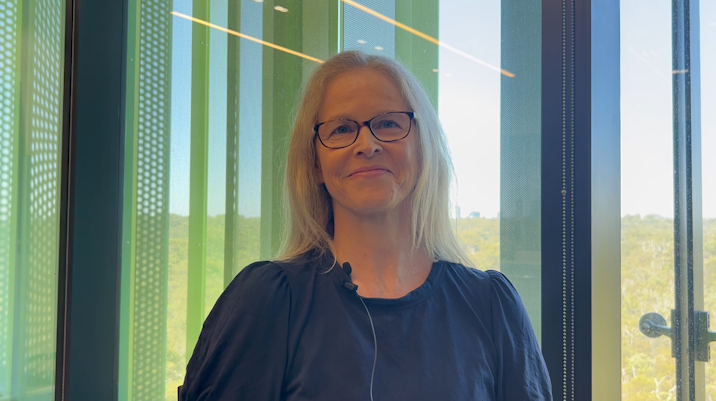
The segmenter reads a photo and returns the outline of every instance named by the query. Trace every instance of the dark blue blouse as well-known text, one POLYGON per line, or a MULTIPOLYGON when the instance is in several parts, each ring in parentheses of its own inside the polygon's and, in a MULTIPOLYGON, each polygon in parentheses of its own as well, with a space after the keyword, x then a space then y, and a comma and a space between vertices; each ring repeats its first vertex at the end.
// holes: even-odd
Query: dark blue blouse
MULTIPOLYGON (((257 262, 245 268, 222 294, 206 321, 188 366, 184 384, 179 389, 179 400, 223 400, 290 401, 325 400, 370 401, 369 389, 374 357, 373 334, 367 312, 357 294, 343 286, 350 279, 330 254, 317 257, 310 255, 291 263, 257 262)), ((436 262, 423 285, 400 299, 363 299, 373 319, 378 349, 373 392, 374 400, 510 400, 552 400, 550 380, 530 322, 518 294, 504 275, 495 271, 484 272, 448 262, 436 262)))

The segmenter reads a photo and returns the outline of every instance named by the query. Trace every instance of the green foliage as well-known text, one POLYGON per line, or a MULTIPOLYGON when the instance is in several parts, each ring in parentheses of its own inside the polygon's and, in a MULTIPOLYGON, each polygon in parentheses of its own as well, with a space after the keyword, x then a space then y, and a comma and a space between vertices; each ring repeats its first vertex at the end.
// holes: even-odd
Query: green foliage
POLYGON ((167 325, 167 359, 166 376, 167 390, 166 394, 167 400, 176 400, 176 389, 183 381, 186 364, 186 333, 188 254, 188 217, 171 214, 169 221, 169 259, 167 325))
POLYGON ((456 229, 459 241, 463 248, 471 259, 474 266, 481 270, 500 270, 500 253, 499 234, 500 224, 499 219, 495 218, 491 219, 481 218, 463 218, 456 221, 456 229))
MULTIPOLYGON (((716 321, 716 219, 704 220, 703 229, 703 264, 704 278, 703 276, 704 290, 703 294, 704 300, 704 305, 702 310, 709 312, 712 321, 716 321)), ((711 352, 711 361, 705 365, 706 401, 716 401, 716 352, 711 352)), ((711 324, 711 331, 716 331, 716 324, 711 324)), ((711 348, 716 348, 716 344, 712 343, 711 348)))
MULTIPOLYGON (((648 338, 639 331, 638 322, 642 315, 649 312, 658 312, 670 323, 670 312, 674 307, 674 262, 673 219, 650 215, 646 216, 627 216, 622 219, 621 251, 622 263, 621 288, 622 320, 622 401, 675 400, 675 359, 671 357, 671 340, 662 336, 656 339, 648 338)), ((704 242, 703 252, 704 288, 704 310, 716 313, 716 218, 703 222, 704 242)), ((716 399, 716 373, 712 363, 706 365, 706 400, 716 399)))
MULTIPOLYGON (((622 314, 622 401, 675 400, 674 360, 670 353, 670 340, 664 337, 649 339, 638 331, 638 320, 646 312, 658 312, 668 320, 674 304, 673 241, 673 220, 657 216, 627 216, 622 219, 622 281, 621 292, 622 314)), ((182 383, 187 360, 185 353, 188 237, 188 217, 170 215, 169 262, 169 293, 167 351, 167 401, 176 399, 176 388, 182 383)), ((459 241, 476 267, 482 270, 500 270, 499 219, 472 218, 455 221, 459 241)), ((225 219, 223 215, 207 219, 207 232, 208 236, 206 306, 207 314, 224 288, 224 242, 225 219)), ((704 268, 704 310, 711 312, 714 319, 716 311, 716 219, 703 221, 704 241, 703 252, 704 268)), ((232 267, 234 273, 259 258, 260 219, 239 217, 237 224, 239 235, 236 247, 236 266, 232 267)), ((716 368, 712 362, 706 365, 706 400, 716 400, 716 368)))
MULTIPOLYGON (((186 345, 187 284, 188 262, 188 217, 170 214, 169 241, 169 267, 167 331, 166 401, 176 400, 177 387, 183 383, 188 358, 185 351, 186 345)), ((205 304, 207 316, 224 288, 224 279, 225 215, 207 217, 207 237, 206 290, 205 304)), ((231 273, 236 274, 243 267, 259 259, 259 250, 260 218, 238 217, 237 224, 239 238, 235 252, 236 262, 231 273)))

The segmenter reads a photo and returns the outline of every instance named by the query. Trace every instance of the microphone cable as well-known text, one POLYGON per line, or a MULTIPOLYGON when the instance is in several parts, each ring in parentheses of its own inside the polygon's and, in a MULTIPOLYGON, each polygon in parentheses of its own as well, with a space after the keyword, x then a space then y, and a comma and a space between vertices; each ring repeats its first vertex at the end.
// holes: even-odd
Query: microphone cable
POLYGON ((370 400, 373 401, 373 391, 374 377, 377 359, 377 340, 374 326, 371 315, 362 297, 356 293, 356 294, 363 305, 368 315, 372 331, 373 338, 374 342, 374 357, 371 375, 370 388, 370 400))
POLYGON ((358 285, 353 284, 350 276, 352 269, 349 263, 345 262, 342 267, 350 280, 343 285, 348 289, 354 291, 364 308, 369 318, 372 333, 374 342, 374 358, 372 366, 370 385, 370 400, 373 401, 373 392, 374 378, 377 360, 377 339, 374 324, 369 310, 363 299, 357 292, 358 285))

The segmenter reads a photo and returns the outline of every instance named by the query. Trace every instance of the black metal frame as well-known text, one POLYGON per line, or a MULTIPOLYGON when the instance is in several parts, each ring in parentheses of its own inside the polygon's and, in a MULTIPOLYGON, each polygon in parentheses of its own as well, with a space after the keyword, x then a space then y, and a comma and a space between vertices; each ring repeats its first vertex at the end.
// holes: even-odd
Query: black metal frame
POLYGON ((375 139, 381 142, 387 143, 394 142, 404 139, 410 134, 413 123, 414 112, 402 111, 396 111, 382 114, 374 117, 367 121, 362 122, 346 119, 333 120, 322 122, 314 126, 315 137, 319 139, 320 143, 325 147, 329 149, 342 149, 351 146, 357 139, 360 133, 360 129, 364 126, 368 127, 370 132, 375 139), (353 122, 357 127, 355 136, 352 142, 347 145, 339 147, 330 147, 326 145, 320 137, 319 130, 322 125, 337 121, 353 122), (391 140, 383 140, 378 137, 373 130, 372 123, 375 119, 385 116, 389 114, 404 114, 408 116, 410 125, 406 133, 403 137, 391 140))
POLYGON ((674 217, 674 265, 675 305, 672 324, 672 347, 674 351, 678 401, 704 400, 704 366, 697 363, 696 341, 697 332, 695 311, 703 308, 703 250, 701 181, 700 74, 699 0, 672 0, 672 80, 674 217))
MULTIPOLYGON (((554 399, 591 400, 594 393, 592 372, 594 353, 600 352, 598 340, 592 337, 593 325, 592 314, 596 306, 593 300, 605 294, 592 293, 595 274, 610 275, 610 280, 600 282, 600 286, 612 286, 619 281, 619 268, 609 264, 619 263, 619 35, 619 7, 616 1, 597 2, 570 0, 544 0, 542 11, 542 305, 542 348, 551 377, 554 399), (599 23, 599 35, 592 36, 592 22, 599 23), (600 69, 591 70, 596 63, 600 69)), ((620 361, 618 357, 600 361, 599 374, 611 377, 600 384, 617 388, 607 390, 618 394, 620 361)), ((598 312, 610 329, 605 332, 610 344, 619 344, 619 303, 612 310, 598 312)))
POLYGON ((55 400, 64 400, 68 357, 65 342, 69 341, 68 324, 69 312, 68 308, 69 296, 71 292, 69 276, 69 218, 70 214, 69 201, 69 178, 72 174, 72 167, 70 163, 70 144, 72 140, 72 127, 76 117, 76 112, 73 108, 73 85, 76 75, 74 60, 75 56, 74 38, 76 34, 76 28, 75 1, 70 0, 66 1, 65 21, 65 39, 63 101, 64 115, 63 125, 61 165, 62 166, 61 181, 59 238, 58 293, 56 352, 55 384, 55 400))
POLYGON ((120 296, 123 161, 127 0, 104 2, 67 0, 64 131, 63 140, 62 202, 58 313, 57 360, 55 400, 117 400, 117 392, 120 296))

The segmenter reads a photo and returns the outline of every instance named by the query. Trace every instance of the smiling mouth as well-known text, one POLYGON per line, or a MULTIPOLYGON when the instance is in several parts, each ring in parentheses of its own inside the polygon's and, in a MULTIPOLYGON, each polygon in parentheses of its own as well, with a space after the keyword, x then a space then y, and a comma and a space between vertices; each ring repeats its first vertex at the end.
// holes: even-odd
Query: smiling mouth
POLYGON ((379 175, 385 173, 389 173, 389 171, 385 169, 373 169, 369 170, 365 170, 353 173, 349 176, 354 176, 358 175, 365 176, 379 175))

